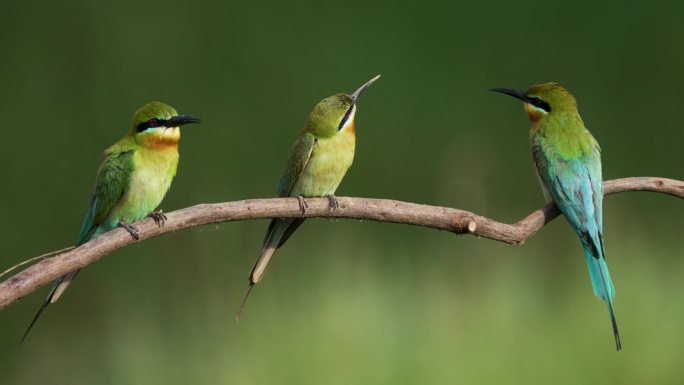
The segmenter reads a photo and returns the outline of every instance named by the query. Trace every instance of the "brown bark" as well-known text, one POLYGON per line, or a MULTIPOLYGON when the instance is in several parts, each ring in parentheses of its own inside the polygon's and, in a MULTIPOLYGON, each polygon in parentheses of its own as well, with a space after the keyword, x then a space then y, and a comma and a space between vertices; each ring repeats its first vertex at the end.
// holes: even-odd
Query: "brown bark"
MULTIPOLYGON (((211 204, 201 204, 167 213, 168 219, 163 227, 158 227, 151 218, 134 224, 139 232, 139 240, 134 240, 125 229, 117 228, 79 247, 62 252, 38 262, 0 283, 0 309, 71 271, 84 267, 119 248, 163 234, 204 225, 223 222, 280 217, 321 217, 358 219, 414 225, 452 232, 458 234, 470 234, 511 244, 520 244, 560 214, 555 204, 549 204, 514 224, 501 223, 464 210, 381 199, 338 197, 339 208, 333 211, 329 207, 329 200, 325 198, 306 198, 308 205, 305 214, 301 214, 298 199, 292 198, 257 199, 211 204)), ((684 199, 684 181, 653 177, 634 177, 613 180, 604 182, 605 195, 629 191, 648 191, 664 193, 684 199)))

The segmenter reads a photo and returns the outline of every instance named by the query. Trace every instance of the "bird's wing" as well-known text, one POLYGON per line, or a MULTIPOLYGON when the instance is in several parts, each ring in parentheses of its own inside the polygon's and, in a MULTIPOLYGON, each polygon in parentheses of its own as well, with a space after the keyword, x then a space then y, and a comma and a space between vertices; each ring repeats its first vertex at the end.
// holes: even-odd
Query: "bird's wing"
MULTIPOLYGON (((313 134, 307 133, 300 136, 295 142, 290 150, 282 175, 279 182, 277 193, 277 197, 286 197, 290 195, 294 186, 298 180, 306 166, 314 151, 316 139, 313 134)), ((277 248, 283 245, 300 225, 303 223, 304 219, 294 219, 289 225, 280 239, 277 243, 277 248)), ((276 221, 272 221, 267 232, 266 239, 271 235, 276 221)))
POLYGON ((294 186, 301 175, 313 153, 316 141, 314 134, 306 133, 299 136, 291 148, 278 185, 277 194, 278 197, 285 197, 289 196, 294 186))
MULTIPOLYGON (((305 220, 302 218, 293 218, 289 219, 279 218, 273 218, 270 223, 264 239, 262 248, 259 257, 250 274, 250 288, 254 284, 260 281, 270 260, 274 253, 292 234, 301 224, 305 220)), ((316 141, 315 136, 309 133, 305 133, 298 137, 291 148, 278 185, 277 194, 278 197, 289 197, 293 188, 297 182, 310 159, 313 153, 316 141)), ((249 293, 249 290, 243 301, 243 307, 249 293)))
POLYGON ((98 225, 106 218, 110 210, 120 199, 129 183, 133 168, 132 159, 135 151, 132 149, 122 151, 118 151, 106 152, 102 161, 93 190, 90 195, 89 208, 84 221, 77 245, 87 242, 90 238, 98 225))
POLYGON ((610 315, 617 348, 620 351, 621 343, 612 302, 615 290, 605 259, 605 250, 602 231, 602 209, 603 187, 599 146, 587 131, 573 144, 578 146, 565 153, 574 153, 574 156, 566 156, 556 148, 546 148, 539 142, 533 143, 535 161, 541 177, 558 207, 564 214, 581 240, 595 296, 606 301, 610 315))
POLYGON ((540 177, 556 203, 580 236, 585 244, 593 249, 592 254, 597 258, 603 256, 602 213, 603 184, 601 171, 600 148, 590 135, 587 140, 591 140, 590 151, 576 157, 566 157, 541 145, 539 141, 533 142, 533 156, 539 172, 540 177))
MULTIPOLYGON (((288 197, 311 157, 316 142, 315 135, 306 133, 297 138, 290 150, 289 154, 278 185, 277 194, 278 197, 288 197)), ((276 247, 280 247, 302 223, 303 219, 293 221, 284 234, 283 237, 275 242, 276 247)), ((278 221, 274 219, 270 223, 264 239, 264 246, 273 234, 274 227, 278 221)))
MULTIPOLYGON (((84 221, 77 245, 81 245, 89 240, 97 227, 105 218, 111 209, 122 196, 127 185, 132 171, 132 157, 135 151, 131 149, 111 149, 106 150, 96 180, 96 182, 90 197, 89 208, 84 221)), ((48 296, 41 306, 23 335, 20 342, 21 345, 41 315, 48 305, 57 301, 79 271, 75 270, 59 278, 48 296)))

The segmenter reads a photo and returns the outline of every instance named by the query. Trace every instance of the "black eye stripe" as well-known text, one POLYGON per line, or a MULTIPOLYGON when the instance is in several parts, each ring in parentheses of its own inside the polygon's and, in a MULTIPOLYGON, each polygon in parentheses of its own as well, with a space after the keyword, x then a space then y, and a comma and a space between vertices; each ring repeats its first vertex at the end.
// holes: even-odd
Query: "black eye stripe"
POLYGON ((338 127, 338 131, 340 131, 343 127, 346 122, 350 116, 353 109, 354 109, 354 105, 351 105, 350 107, 345 114, 340 122, 338 127))
POLYGON ((149 120, 141 123, 137 126, 136 131, 137 132, 142 132, 149 128, 160 127, 165 127, 168 122, 168 120, 153 118, 149 120))
POLYGON ((547 112, 547 113, 551 111, 551 109, 550 105, 539 98, 537 97, 530 97, 528 100, 529 103, 547 112))

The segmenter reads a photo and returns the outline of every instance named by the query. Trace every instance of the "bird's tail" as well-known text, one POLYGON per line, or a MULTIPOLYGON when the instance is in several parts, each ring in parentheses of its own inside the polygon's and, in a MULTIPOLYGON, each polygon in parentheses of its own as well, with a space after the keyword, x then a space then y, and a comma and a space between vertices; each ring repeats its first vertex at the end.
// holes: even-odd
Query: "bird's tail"
POLYGON ((618 351, 621 349, 621 343, 617 324, 612 301, 615 293, 613 284, 604 256, 595 257, 593 252, 595 249, 585 247, 585 255, 595 295, 606 302, 610 315, 615 339, 616 347, 618 351))
POLYGON ((253 284, 260 282, 263 277, 267 266, 276 250, 282 246, 303 222, 304 218, 281 218, 272 220, 267 231, 259 257, 252 270, 249 281, 253 284))
POLYGON ((77 270, 73 272, 61 277, 58 281, 50 296, 48 298, 50 299, 50 303, 55 303, 62 295, 77 274, 81 270, 77 270))
POLYGON ((77 274, 79 270, 73 272, 63 276, 58 279, 50 293, 45 300, 41 306, 32 320, 30 324, 24 333, 19 343, 20 347, 24 341, 43 312, 49 305, 57 301, 77 274))
POLYGON ((258 258, 250 274, 250 282, 252 285, 260 282, 271 259, 278 247, 285 226, 276 223, 269 237, 265 241, 263 245, 258 258))
POLYGON ((250 274, 249 281, 249 286, 236 317, 238 321, 253 287, 255 284, 260 282, 271 259, 277 249, 283 245, 296 229, 300 226, 303 221, 301 218, 280 218, 272 220, 267 231, 259 257, 256 262, 250 274))

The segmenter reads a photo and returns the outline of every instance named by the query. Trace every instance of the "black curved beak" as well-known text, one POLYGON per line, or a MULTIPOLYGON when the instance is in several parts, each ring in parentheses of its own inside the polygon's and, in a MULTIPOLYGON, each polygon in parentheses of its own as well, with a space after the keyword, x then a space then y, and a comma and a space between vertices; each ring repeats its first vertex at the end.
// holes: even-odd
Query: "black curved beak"
POLYGON ((201 119, 187 115, 179 115, 171 118, 172 119, 167 120, 166 125, 168 127, 177 127, 188 124, 195 123, 201 123, 201 119))
POLYGON ((520 100, 524 102, 528 102, 528 98, 524 91, 516 89, 502 88, 492 88, 494 89, 490 89, 490 91, 501 93, 511 96, 520 100))
POLYGON ((368 81, 363 85, 351 94, 349 95, 352 100, 352 101, 356 102, 357 98, 371 85, 381 77, 381 75, 377 75, 368 81))

